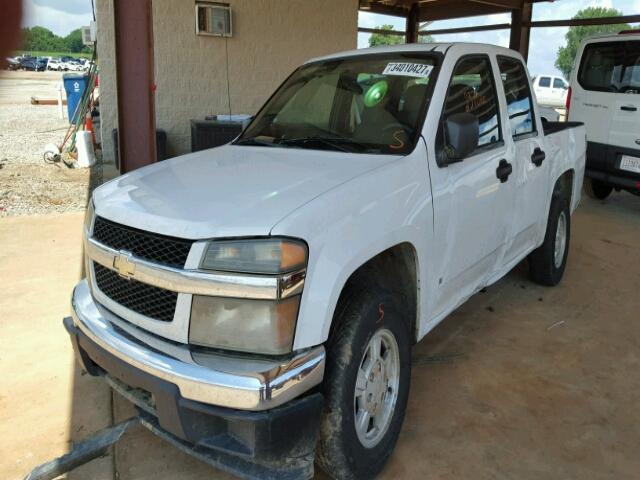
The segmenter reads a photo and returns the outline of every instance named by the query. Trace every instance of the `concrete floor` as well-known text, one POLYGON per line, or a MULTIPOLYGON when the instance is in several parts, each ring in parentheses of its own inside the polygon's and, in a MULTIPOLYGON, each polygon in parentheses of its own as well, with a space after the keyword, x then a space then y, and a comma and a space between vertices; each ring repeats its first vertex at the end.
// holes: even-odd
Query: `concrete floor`
MULTIPOLYGON (((640 408, 640 198, 617 193, 604 203, 585 199, 573 219, 573 232, 567 273, 559 288, 541 288, 528 281, 524 264, 456 311, 415 348, 409 409, 398 445, 381 478, 472 479, 631 479, 640 476, 640 408)), ((0 478, 21 479, 31 467, 67 450, 70 439, 77 439, 131 412, 127 404, 116 396, 115 400, 101 382, 80 374, 72 362, 71 348, 60 323, 67 310, 70 291, 79 274, 81 214, 0 219, 0 276, 6 289, 0 300, 3 347, 0 351, 0 478)), ((141 428, 126 435, 112 455, 92 462, 68 477, 137 480, 232 478, 178 452, 141 428)))

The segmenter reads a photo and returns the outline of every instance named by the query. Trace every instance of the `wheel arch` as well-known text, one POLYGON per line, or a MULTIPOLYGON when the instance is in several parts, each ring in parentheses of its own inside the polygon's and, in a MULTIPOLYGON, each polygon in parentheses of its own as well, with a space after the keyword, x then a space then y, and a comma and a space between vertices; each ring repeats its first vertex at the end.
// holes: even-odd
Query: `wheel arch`
POLYGON ((330 339, 337 326, 336 318, 352 294, 358 289, 369 283, 374 282, 398 295, 401 300, 397 306, 402 309, 403 317, 406 323, 408 331, 413 342, 417 341, 418 326, 420 315, 420 293, 419 260, 416 248, 410 241, 403 241, 376 254, 360 265, 349 275, 342 287, 334 310, 329 331, 330 339))
POLYGON ((553 196, 561 195, 565 195, 568 201, 570 206, 573 206, 573 200, 575 197, 576 189, 580 187, 575 184, 576 180, 575 170, 572 168, 566 170, 559 175, 554 185, 553 196))

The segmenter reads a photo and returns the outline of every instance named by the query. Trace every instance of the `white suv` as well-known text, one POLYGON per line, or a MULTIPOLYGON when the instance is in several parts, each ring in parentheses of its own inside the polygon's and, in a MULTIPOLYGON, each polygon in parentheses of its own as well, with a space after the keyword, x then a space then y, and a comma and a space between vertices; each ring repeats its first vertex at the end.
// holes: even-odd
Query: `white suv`
POLYGON ((640 30, 630 30, 616 34, 589 38, 584 41, 579 49, 571 76, 571 88, 567 103, 569 120, 582 122, 586 125, 588 142, 586 172, 587 181, 585 186, 588 194, 596 198, 604 199, 615 189, 623 189, 640 195, 640 30))

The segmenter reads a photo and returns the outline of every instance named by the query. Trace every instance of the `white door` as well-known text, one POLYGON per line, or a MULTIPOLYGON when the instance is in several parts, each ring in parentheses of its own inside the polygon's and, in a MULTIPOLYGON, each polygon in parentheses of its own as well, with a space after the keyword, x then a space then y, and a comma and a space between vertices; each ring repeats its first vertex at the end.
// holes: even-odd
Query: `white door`
MULTIPOLYGON (((462 58, 454 69, 448 88, 440 124, 453 114, 467 112, 477 116, 480 128, 480 138, 479 145, 475 152, 460 162, 444 166, 433 161, 430 168, 433 187, 435 246, 434 253, 434 265, 437 284, 433 308, 437 315, 452 308, 480 288, 495 269, 497 264, 502 258, 513 211, 514 184, 512 175, 504 175, 511 163, 513 152, 509 150, 503 136, 493 70, 488 55, 476 55, 462 58), (503 178, 502 182, 498 177, 499 171, 503 178)), ((441 126, 436 143, 441 159, 444 154, 445 137, 441 126)))
POLYGON ((508 120, 505 134, 510 136, 515 146, 514 172, 515 196, 511 241, 505 253, 505 264, 509 265, 518 260, 535 247, 539 239, 541 230, 545 228, 547 215, 545 211, 550 193, 549 177, 550 173, 550 162, 544 150, 543 138, 540 132, 540 122, 535 118, 530 85, 526 69, 520 60, 514 57, 498 56, 497 61, 505 97, 508 120))
POLYGON ((542 105, 549 105, 552 100, 551 90, 552 82, 552 77, 548 76, 540 76, 536 81, 536 88, 535 90, 538 103, 542 105))
POLYGON ((554 77, 553 80, 551 92, 552 101, 550 105, 557 108, 560 107, 564 107, 566 102, 567 86, 565 82, 562 78, 558 77, 554 77))

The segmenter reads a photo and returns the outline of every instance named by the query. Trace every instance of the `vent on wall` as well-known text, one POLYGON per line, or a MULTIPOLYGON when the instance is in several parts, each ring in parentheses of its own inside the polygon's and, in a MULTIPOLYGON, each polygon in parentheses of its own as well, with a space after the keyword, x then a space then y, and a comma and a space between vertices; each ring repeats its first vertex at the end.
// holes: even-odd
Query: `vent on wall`
POLYGON ((227 4, 223 4, 204 2, 196 2, 195 9, 196 35, 202 35, 228 37, 232 37, 232 22, 231 7, 227 4))

